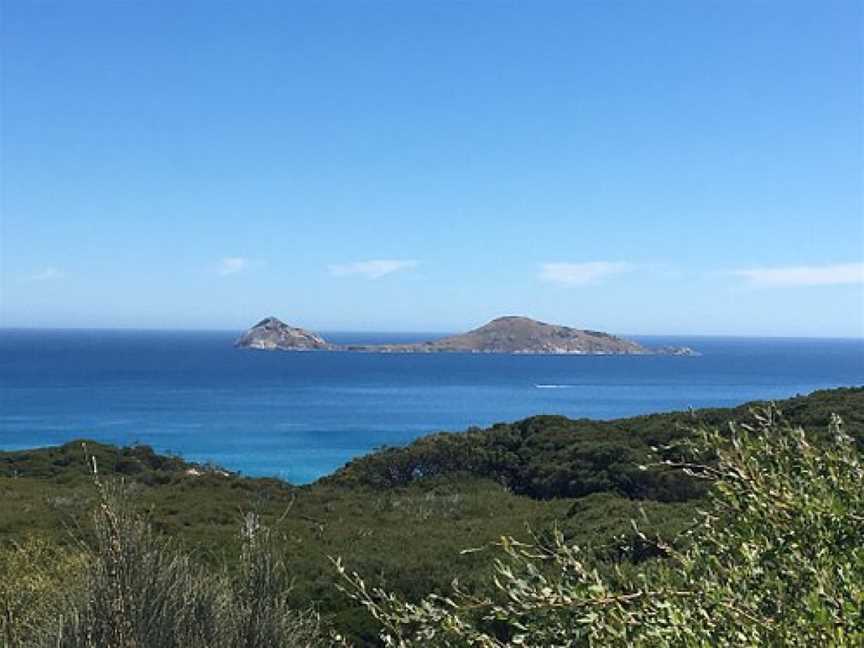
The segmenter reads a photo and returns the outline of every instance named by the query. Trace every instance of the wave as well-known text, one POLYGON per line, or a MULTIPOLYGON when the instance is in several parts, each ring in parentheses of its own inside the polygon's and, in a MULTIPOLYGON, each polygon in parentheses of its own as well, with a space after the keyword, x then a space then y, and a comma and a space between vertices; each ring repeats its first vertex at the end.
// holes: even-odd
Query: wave
POLYGON ((577 385, 565 384, 535 384, 534 387, 540 389, 560 389, 573 388, 577 385))

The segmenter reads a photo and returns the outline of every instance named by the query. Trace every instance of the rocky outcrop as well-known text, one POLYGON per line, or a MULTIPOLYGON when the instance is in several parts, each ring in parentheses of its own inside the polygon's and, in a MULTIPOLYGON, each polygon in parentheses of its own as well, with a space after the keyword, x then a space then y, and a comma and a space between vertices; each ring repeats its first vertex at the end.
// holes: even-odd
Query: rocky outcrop
POLYGON ((291 327, 275 317, 268 317, 258 323, 247 331, 235 342, 235 346, 239 347, 262 350, 285 350, 300 351, 323 350, 334 350, 335 347, 316 334, 301 328, 291 327))
POLYGON ((316 334, 299 328, 291 327, 272 316, 258 323, 237 340, 236 346, 255 349, 297 351, 315 350, 390 353, 443 353, 571 354, 580 355, 699 355, 688 347, 666 347, 659 349, 650 349, 632 341, 601 332, 548 324, 524 317, 508 316, 496 319, 481 327, 463 334, 416 344, 332 345, 316 334))

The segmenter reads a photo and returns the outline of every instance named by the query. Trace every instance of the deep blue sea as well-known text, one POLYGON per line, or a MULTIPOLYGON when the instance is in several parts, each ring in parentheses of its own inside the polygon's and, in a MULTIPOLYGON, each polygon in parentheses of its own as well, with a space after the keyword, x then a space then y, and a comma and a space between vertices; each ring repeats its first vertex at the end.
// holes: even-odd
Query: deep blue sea
MULTIPOLYGON (((0 330, 0 450, 59 444, 80 437, 120 444, 142 443, 197 461, 211 461, 246 474, 279 476, 295 483, 309 482, 377 446, 402 444, 435 430, 457 430, 544 413, 604 419, 694 407, 737 405, 748 400, 783 398, 821 388, 864 384, 864 340, 633 337, 648 345, 688 345, 704 354, 698 357, 629 356, 525 356, 457 354, 269 353, 232 348, 237 332, 200 332, 13 330, 0 330)), ((429 338, 423 335, 330 333, 327 338, 339 343, 413 341, 429 338)))

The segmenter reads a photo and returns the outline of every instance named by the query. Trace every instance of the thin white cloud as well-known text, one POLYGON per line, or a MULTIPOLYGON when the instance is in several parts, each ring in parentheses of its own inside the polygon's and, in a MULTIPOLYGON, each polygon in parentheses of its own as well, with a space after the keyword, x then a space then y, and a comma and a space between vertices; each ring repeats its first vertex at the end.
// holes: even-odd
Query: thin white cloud
POLYGON ((59 279, 63 277, 63 272, 59 269, 55 267, 46 267, 28 277, 32 281, 49 281, 59 279))
POLYGON ((249 259, 242 257, 226 257, 221 260, 219 265, 218 272, 221 276, 226 276, 238 273, 246 269, 249 265, 249 259))
POLYGON ((746 279, 750 285, 760 287, 785 286, 816 286, 839 285, 864 284, 864 263, 849 263, 819 266, 798 266, 767 268, 753 268, 734 271, 730 274, 746 279))
POLYGON ((572 285, 584 285, 596 283, 609 276, 631 271, 635 268, 633 264, 622 262, 596 261, 594 262, 570 263, 563 262, 547 263, 541 264, 539 278, 544 281, 572 285))
POLYGON ((391 259, 389 260, 371 260, 345 264, 334 264, 328 266, 328 271, 332 276, 339 277, 359 275, 371 279, 377 279, 401 270, 411 269, 418 266, 419 262, 415 260, 401 260, 391 259))

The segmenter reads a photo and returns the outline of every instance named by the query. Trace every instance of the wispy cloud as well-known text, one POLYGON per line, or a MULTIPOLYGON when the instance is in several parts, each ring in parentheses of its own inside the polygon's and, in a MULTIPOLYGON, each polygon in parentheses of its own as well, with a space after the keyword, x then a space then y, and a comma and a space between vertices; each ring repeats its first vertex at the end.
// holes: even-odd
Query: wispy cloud
POLYGON ((543 281, 573 285, 583 285, 596 283, 609 276, 631 271, 636 267, 632 264, 623 262, 597 261, 593 262, 572 263, 558 262, 541 264, 539 278, 543 281))
POLYGON ((217 272, 222 276, 226 276, 238 273, 248 268, 249 264, 249 259, 242 257, 228 257, 221 259, 217 272))
POLYGON ((63 277, 63 273, 59 268, 49 266, 44 268, 33 274, 28 278, 32 281, 49 281, 59 279, 63 277))
POLYGON ((814 286, 864 284, 864 263, 849 263, 832 265, 812 266, 798 266, 767 268, 753 268, 734 271, 730 274, 746 279, 750 285, 760 287, 783 286, 814 286))
POLYGON ((336 264, 328 266, 328 270, 332 276, 341 277, 346 276, 359 275, 371 279, 377 279, 401 270, 411 269, 418 266, 419 262, 415 260, 401 260, 392 259, 388 260, 371 260, 345 264, 336 264))

